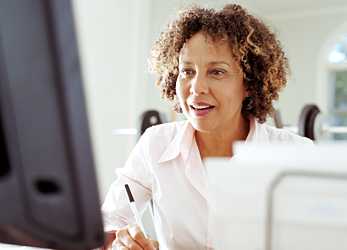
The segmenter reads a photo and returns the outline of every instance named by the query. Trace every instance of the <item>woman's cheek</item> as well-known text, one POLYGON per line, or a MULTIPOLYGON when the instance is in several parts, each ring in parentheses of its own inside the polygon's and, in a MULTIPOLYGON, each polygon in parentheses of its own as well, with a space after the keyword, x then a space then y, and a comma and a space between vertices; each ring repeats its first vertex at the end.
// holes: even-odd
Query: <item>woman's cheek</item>
POLYGON ((183 110, 187 111, 188 109, 186 101, 189 95, 189 87, 187 86, 187 82, 183 81, 180 81, 177 86, 176 89, 176 91, 180 105, 183 110))
POLYGON ((179 103, 182 109, 183 102, 182 87, 182 86, 180 81, 178 80, 177 79, 176 86, 176 95, 179 103))

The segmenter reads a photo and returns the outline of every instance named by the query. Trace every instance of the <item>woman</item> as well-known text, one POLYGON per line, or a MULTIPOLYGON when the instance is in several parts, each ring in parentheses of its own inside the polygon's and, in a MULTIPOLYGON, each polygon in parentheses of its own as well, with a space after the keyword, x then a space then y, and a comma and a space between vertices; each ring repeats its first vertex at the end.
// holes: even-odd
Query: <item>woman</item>
POLYGON ((264 124, 267 116, 273 111, 272 102, 278 98, 278 92, 286 85, 287 60, 279 43, 273 33, 258 19, 250 15, 241 6, 232 4, 226 6, 220 11, 195 7, 183 11, 176 20, 169 25, 155 44, 152 51, 152 70, 159 75, 158 83, 164 96, 174 102, 177 110, 183 113, 188 121, 168 123, 150 128, 141 138, 123 168, 118 171, 118 179, 112 184, 102 209, 105 220, 105 228, 108 233, 108 246, 113 240, 113 245, 119 249, 154 249, 158 247, 155 242, 145 237, 138 227, 130 226, 135 222, 127 201, 124 184, 128 184, 133 192, 139 210, 143 210, 149 201, 153 201, 154 222, 158 238, 160 249, 200 249, 213 248, 207 226, 208 206, 205 171, 203 158, 217 156, 233 157, 232 143, 239 140, 268 142, 285 141, 304 143, 311 141, 286 131, 277 129, 264 124))

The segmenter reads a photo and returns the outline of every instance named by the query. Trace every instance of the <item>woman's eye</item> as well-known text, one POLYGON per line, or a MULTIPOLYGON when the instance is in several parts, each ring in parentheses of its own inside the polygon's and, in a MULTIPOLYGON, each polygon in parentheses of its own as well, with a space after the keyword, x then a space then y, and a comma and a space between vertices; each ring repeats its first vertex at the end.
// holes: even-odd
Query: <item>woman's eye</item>
POLYGON ((210 73, 211 75, 216 77, 220 77, 225 76, 223 75, 227 72, 225 70, 215 69, 211 70, 210 73))
POLYGON ((189 77, 194 75, 194 70, 190 69, 181 69, 180 72, 180 74, 184 76, 185 77, 189 77))

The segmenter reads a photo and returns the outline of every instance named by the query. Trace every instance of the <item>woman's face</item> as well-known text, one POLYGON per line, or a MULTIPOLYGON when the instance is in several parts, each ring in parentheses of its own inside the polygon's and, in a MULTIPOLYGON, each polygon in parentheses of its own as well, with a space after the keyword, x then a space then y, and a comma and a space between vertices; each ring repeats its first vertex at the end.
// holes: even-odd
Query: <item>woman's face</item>
POLYGON ((242 103, 246 95, 246 93, 243 82, 243 76, 241 68, 235 61, 233 57, 227 41, 223 40, 214 42, 211 38, 199 32, 186 42, 180 53, 179 60, 179 73, 176 84, 176 92, 179 102, 184 114, 196 130, 204 132, 209 132, 218 131, 222 132, 228 130, 233 123, 238 123, 242 118, 241 111, 242 103))

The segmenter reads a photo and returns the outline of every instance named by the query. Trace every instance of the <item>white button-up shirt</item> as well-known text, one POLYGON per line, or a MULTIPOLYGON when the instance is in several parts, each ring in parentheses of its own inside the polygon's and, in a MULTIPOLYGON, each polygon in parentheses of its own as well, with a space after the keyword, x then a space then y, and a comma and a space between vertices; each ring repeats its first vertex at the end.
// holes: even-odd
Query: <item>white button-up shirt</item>
MULTIPOLYGON (((130 224, 135 223, 134 217, 130 209, 124 186, 124 184, 129 184, 135 199, 138 210, 143 211, 152 199, 153 203, 153 218, 160 249, 208 249, 213 247, 209 241, 208 222, 208 206, 206 182, 207 181, 205 169, 194 137, 195 131, 188 121, 182 121, 159 125, 147 129, 133 150, 124 167, 117 170, 118 179, 111 185, 102 208, 104 220, 105 231, 116 230, 130 224)), ((278 129, 265 124, 260 124, 251 118, 250 131, 246 141, 263 142, 279 142, 312 143, 309 139, 301 137, 283 129, 278 129)))

